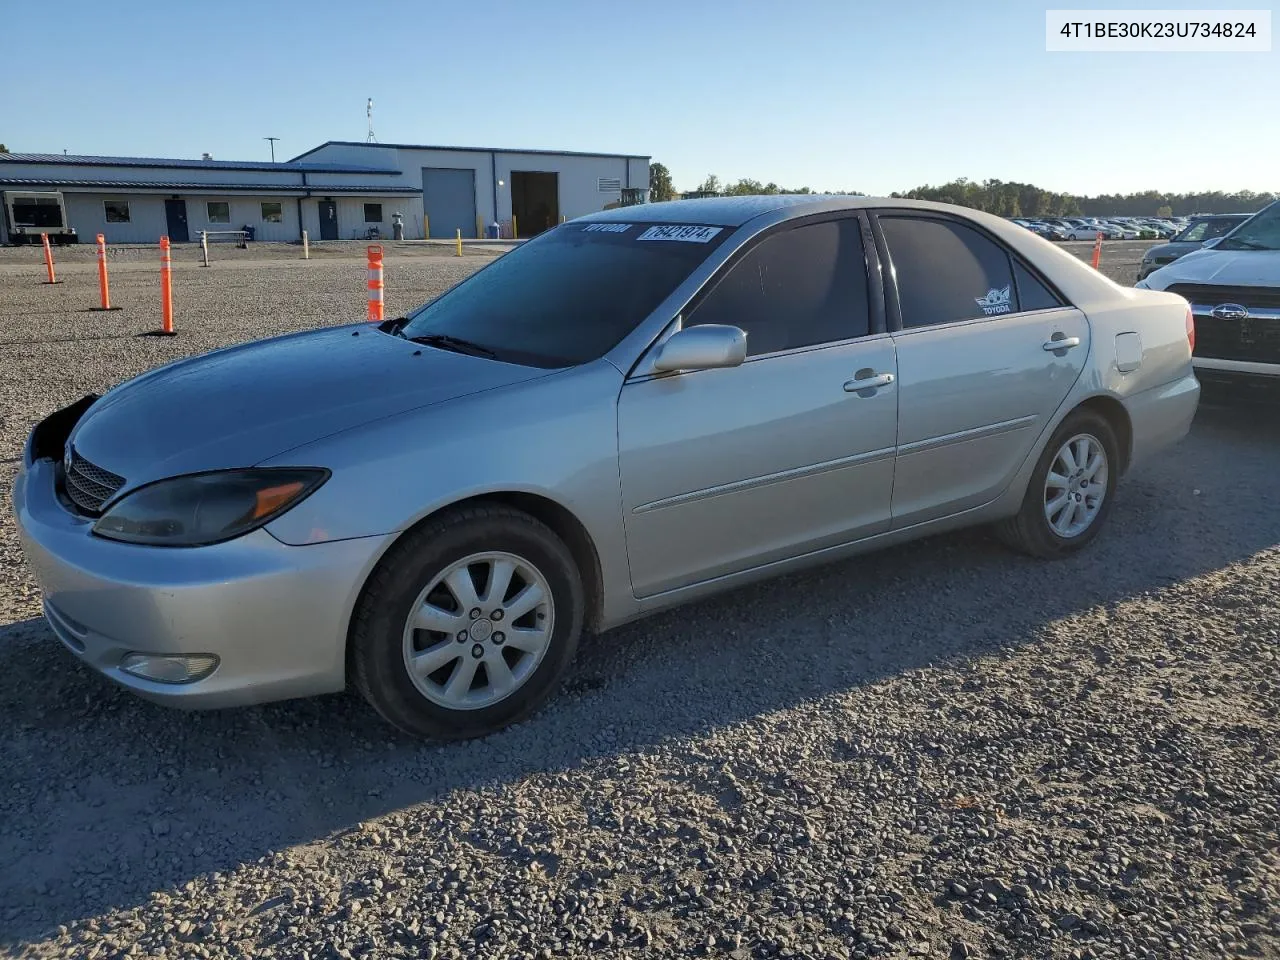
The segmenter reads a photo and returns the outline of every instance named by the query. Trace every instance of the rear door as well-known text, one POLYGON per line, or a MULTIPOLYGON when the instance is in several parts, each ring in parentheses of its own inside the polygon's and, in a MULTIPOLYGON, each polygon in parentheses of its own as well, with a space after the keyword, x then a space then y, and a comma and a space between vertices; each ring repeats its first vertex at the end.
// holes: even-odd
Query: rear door
POLYGON ((887 253, 889 318, 898 357, 899 391, 898 450, 891 512, 895 529, 963 511, 993 500, 1007 486, 1045 426, 1080 375, 1089 349, 1089 326, 1083 313, 1070 306, 1038 275, 989 234, 959 217, 882 210, 876 218, 878 238, 887 253))
POLYGON ((643 597, 881 532, 888 529, 897 413, 894 343, 884 328, 878 284, 869 298, 867 261, 860 220, 855 215, 782 226, 730 261, 685 315, 685 326, 711 323, 736 325, 747 333, 748 359, 738 367, 634 378, 624 384, 619 398, 618 423, 624 520, 634 591, 643 597))

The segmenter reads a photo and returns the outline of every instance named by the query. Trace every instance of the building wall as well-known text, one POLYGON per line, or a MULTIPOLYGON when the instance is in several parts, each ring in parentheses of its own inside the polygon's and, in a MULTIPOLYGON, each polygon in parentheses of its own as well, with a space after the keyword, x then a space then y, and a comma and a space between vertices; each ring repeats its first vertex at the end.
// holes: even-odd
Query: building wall
MULTIPOLYGON (((81 242, 94 242, 97 233, 102 233, 109 243, 152 243, 168 232, 165 201, 169 194, 107 193, 79 193, 63 190, 69 222, 76 230, 81 242), (106 223, 104 201, 128 201, 131 220, 127 223, 106 223)), ((255 228, 255 239, 263 241, 289 242, 298 240, 297 202, 295 197, 250 196, 180 195, 186 202, 189 237, 192 242, 198 241, 200 230, 218 231, 239 230, 246 224, 255 228), (230 223, 210 223, 206 204, 210 201, 228 202, 230 209, 230 223), (278 224, 262 221, 261 204, 265 201, 281 203, 282 220, 278 224)))
POLYGON ((393 234, 392 213, 399 211, 403 216, 405 239, 422 239, 423 204, 421 195, 365 196, 324 195, 319 187, 313 196, 302 200, 302 228, 308 231, 309 241, 318 241, 320 237, 319 201, 332 198, 337 203, 338 239, 345 240, 364 238, 368 227, 378 225, 382 239, 390 239, 393 234), (380 223, 366 223, 364 219, 364 203, 381 203, 383 219, 380 223))
POLYGON ((75 227, 81 243, 94 243, 98 233, 102 233, 108 243, 153 243, 167 231, 163 195, 87 193, 62 192, 70 226, 75 227), (104 202, 109 200, 128 200, 130 219, 129 223, 106 223, 104 202))
MULTIPOLYGON (((560 213, 568 220, 598 211, 621 200, 621 190, 601 192, 598 185, 601 178, 618 179, 621 187, 648 188, 648 158, 605 156, 584 156, 549 153, 526 154, 502 151, 450 150, 335 144, 326 146, 305 157, 308 162, 349 163, 370 166, 393 166, 403 172, 403 184, 422 188, 422 167, 469 169, 475 170, 476 210, 486 225, 496 219, 505 224, 510 222, 512 209, 510 189, 512 171, 534 171, 553 172, 558 175, 560 213), (503 181, 503 185, 494 190, 497 180, 503 181)), ((418 218, 411 234, 409 214, 406 209, 406 236, 421 237, 422 202, 418 196, 414 212, 418 218)), ((343 239, 350 236, 349 224, 340 222, 343 239)))
POLYGON ((213 231, 239 230, 247 225, 255 229, 255 239, 261 241, 290 242, 299 240, 296 197, 246 196, 185 196, 190 239, 195 241, 202 230, 213 231), (213 223, 208 219, 208 202, 227 202, 230 209, 230 223, 213 223), (276 224, 263 221, 261 206, 262 202, 278 202, 281 206, 282 220, 276 224))

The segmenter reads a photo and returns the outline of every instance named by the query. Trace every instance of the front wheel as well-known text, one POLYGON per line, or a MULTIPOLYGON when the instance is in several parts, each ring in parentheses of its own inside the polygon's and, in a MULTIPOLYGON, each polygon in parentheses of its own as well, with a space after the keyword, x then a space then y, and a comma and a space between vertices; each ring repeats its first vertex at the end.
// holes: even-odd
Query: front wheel
POLYGON ((409 534, 396 545, 371 576, 353 618, 348 655, 354 684, 384 719, 411 735, 439 739, 459 739, 484 735, 525 717, 549 698, 573 657, 583 623, 584 599, 580 576, 569 550, 551 530, 528 514, 498 505, 480 505, 445 512, 409 534))
POLYGON ((1112 507, 1119 465, 1118 443, 1110 423, 1096 411, 1084 410, 1070 414, 1055 432, 1036 465, 1019 513, 997 527, 1000 538, 1016 549, 1034 556, 1050 559, 1066 557, 1086 547, 1099 533, 1112 507))

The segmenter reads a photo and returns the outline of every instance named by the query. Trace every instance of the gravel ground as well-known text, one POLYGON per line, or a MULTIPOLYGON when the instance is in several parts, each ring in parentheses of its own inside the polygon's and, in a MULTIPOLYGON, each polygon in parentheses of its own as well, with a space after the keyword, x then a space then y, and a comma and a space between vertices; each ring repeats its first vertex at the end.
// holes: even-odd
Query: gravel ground
MULTIPOLYGON (((290 328, 357 319, 363 314, 362 261, 339 253, 303 264, 289 247, 201 267, 182 259, 174 271, 179 336, 168 341, 136 336, 158 326, 152 265, 119 258, 112 289, 125 311, 107 316, 78 312, 94 301, 92 264, 66 264, 64 285, 44 287, 28 259, 0 258, 0 727, 0 956, 27 957, 650 957, 1280 957, 1280 613, 1280 511, 1263 506, 1280 468, 1280 422, 1229 408, 1203 408, 1188 439, 1123 483, 1107 534, 1084 556, 1050 565, 1008 554, 980 530, 937 538, 765 584, 641 622, 587 642, 560 698, 530 721, 484 740, 436 747, 399 739, 352 695, 208 714, 177 713, 136 700, 80 666, 47 631, 15 540, 7 496, 22 436, 48 410, 172 357, 290 328)), ((447 286, 484 260, 421 247, 388 257, 388 310, 393 313, 447 286)), ((1103 267, 1130 281, 1143 244, 1108 244, 1103 267)))

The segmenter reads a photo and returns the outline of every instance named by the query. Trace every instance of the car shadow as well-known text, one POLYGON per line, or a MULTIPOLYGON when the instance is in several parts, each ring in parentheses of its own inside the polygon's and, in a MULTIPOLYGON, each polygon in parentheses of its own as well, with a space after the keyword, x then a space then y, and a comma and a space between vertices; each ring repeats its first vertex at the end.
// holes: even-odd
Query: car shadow
POLYGON ((977 658, 1038 641, 1046 624, 1091 608, 1111 605, 1247 558, 1280 542, 1280 511, 1240 509, 1241 502, 1259 503, 1256 486, 1280 469, 1280 425, 1269 419, 1206 406, 1188 440, 1133 473, 1121 488, 1107 533, 1083 554, 1053 564, 1011 554, 981 529, 937 537, 746 588, 587 639, 558 699, 528 721, 482 740, 442 745, 412 742, 390 731, 359 699, 345 694, 250 709, 185 714, 141 701, 81 666, 37 617, 0 627, 0 673, 10 694, 0 705, 3 830, 0 834, 0 948, 46 938, 58 925, 143 903, 152 895, 213 871, 226 871, 287 847, 316 842, 403 807, 659 746, 924 667, 960 670, 977 658))

